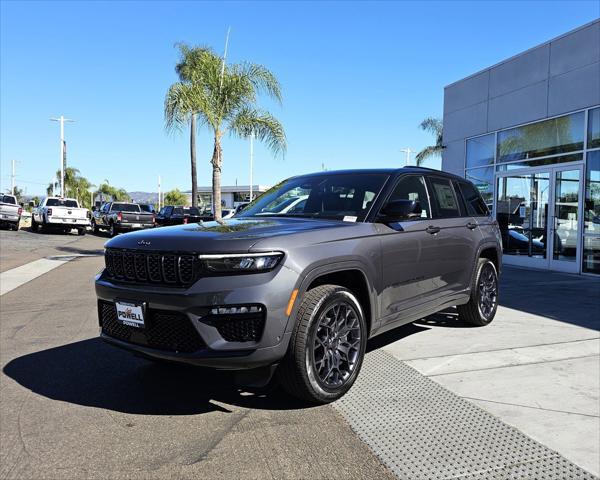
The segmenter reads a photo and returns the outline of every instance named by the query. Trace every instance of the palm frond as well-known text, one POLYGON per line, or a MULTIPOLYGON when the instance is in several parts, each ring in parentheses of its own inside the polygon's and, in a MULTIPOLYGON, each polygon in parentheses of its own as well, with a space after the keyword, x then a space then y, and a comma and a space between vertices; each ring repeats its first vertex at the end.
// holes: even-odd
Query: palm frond
POLYGON ((232 120, 229 127, 230 134, 246 138, 253 134, 257 139, 265 144, 275 155, 280 154, 284 155, 287 149, 287 141, 283 125, 270 113, 263 110, 246 107, 237 112, 236 116, 232 120))
POLYGON ((273 73, 265 67, 263 65, 251 63, 243 63, 237 66, 237 73, 239 74, 250 82, 256 92, 260 94, 263 93, 275 99, 280 105, 282 101, 281 85, 273 73))
POLYGON ((434 145, 436 146, 430 146, 426 147, 422 150, 416 154, 415 158, 417 166, 420 166, 429 158, 440 156, 442 151, 442 146, 434 145))

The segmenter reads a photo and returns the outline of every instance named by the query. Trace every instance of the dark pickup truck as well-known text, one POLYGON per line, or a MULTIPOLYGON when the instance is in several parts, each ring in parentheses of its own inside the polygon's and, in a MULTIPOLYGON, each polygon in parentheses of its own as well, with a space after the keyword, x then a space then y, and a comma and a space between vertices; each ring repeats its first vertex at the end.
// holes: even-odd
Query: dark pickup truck
POLYGON ((156 225, 161 226, 178 225, 192 223, 196 223, 201 221, 212 220, 212 215, 209 219, 207 216, 202 216, 200 210, 196 207, 168 206, 163 206, 156 217, 156 225))
POLYGON ((154 227, 155 223, 155 215, 152 213, 141 211, 139 204, 134 203, 114 202, 109 202, 102 205, 99 209, 94 211, 92 215, 91 224, 94 233, 98 233, 101 230, 108 230, 110 236, 113 237, 119 233, 129 231, 145 229, 154 227))

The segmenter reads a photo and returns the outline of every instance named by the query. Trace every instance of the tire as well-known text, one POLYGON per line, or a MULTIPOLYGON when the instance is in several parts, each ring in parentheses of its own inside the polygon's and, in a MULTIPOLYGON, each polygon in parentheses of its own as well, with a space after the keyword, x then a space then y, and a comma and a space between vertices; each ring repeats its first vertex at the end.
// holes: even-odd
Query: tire
POLYGON ((485 258, 479 258, 476 273, 471 290, 470 301, 466 304, 457 306, 459 319, 475 326, 483 326, 487 325, 494 319, 498 306, 499 290, 497 270, 493 262, 485 258))
POLYGON ((95 220, 92 219, 91 224, 92 230, 94 234, 98 234, 100 230, 95 221, 95 220))
POLYGON ((337 400, 349 390, 359 373, 365 353, 368 335, 366 322, 361 305, 353 294, 345 288, 337 285, 322 285, 308 291, 304 296, 296 314, 296 323, 286 355, 276 371, 277 379, 284 390, 291 395, 308 402, 322 404, 337 400), (335 315, 335 307, 344 309, 346 319, 353 322, 349 325, 329 327, 332 315, 335 315), (340 337, 340 328, 347 333, 340 337), (346 353, 340 350, 340 346, 346 348, 346 353), (333 368, 337 365, 337 374, 333 368))
POLYGON ((19 222, 15 223, 10 225, 10 230, 14 231, 18 231, 19 229, 19 222))
POLYGON ((35 233, 39 232, 38 231, 39 226, 37 222, 36 223, 34 219, 32 214, 32 217, 30 231, 35 233))
POLYGON ((111 238, 117 235, 118 233, 117 229, 114 224, 115 223, 111 223, 109 229, 109 235, 111 238))
POLYGON ((85 227, 81 228, 78 228, 77 231, 79 236, 83 236, 86 235, 86 231, 85 227))

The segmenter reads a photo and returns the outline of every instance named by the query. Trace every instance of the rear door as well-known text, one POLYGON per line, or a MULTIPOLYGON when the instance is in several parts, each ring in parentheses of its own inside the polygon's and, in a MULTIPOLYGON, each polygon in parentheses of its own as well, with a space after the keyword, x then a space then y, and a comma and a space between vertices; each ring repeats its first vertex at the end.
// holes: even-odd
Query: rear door
POLYGON ((457 192, 451 179, 439 176, 428 176, 428 182, 433 208, 433 217, 431 226, 429 230, 437 242, 437 255, 436 277, 441 290, 450 293, 457 293, 469 287, 475 253, 480 241, 481 235, 478 229, 474 227, 474 220, 466 211, 459 192, 457 192))

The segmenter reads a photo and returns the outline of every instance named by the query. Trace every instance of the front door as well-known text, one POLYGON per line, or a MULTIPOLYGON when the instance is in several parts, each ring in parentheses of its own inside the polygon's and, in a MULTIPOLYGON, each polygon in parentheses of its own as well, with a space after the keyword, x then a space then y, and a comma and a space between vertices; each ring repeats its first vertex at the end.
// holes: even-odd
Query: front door
POLYGON ((579 165, 571 165, 521 170, 499 174, 497 180, 495 213, 502 233, 504 262, 509 264, 577 273, 579 269, 581 234, 582 189, 583 167, 579 165))
POLYGON ((551 220, 549 226, 552 233, 550 237, 550 269, 560 271, 575 273, 579 271, 580 260, 581 228, 580 223, 582 216, 582 189, 583 167, 570 167, 556 168, 552 170, 551 220))

